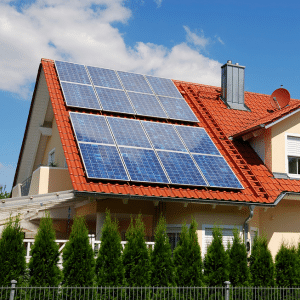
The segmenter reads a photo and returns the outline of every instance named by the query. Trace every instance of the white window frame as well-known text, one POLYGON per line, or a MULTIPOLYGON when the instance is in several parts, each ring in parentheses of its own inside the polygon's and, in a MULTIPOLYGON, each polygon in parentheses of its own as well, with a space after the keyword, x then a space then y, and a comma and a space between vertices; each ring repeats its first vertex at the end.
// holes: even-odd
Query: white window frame
MULTIPOLYGON (((202 257, 204 258, 206 254, 205 243, 206 237, 205 233, 205 229, 213 229, 214 226, 217 226, 223 229, 227 229, 234 230, 232 229, 237 228, 239 231, 241 238, 242 236, 242 226, 238 225, 219 225, 207 224, 203 224, 202 227, 202 245, 201 249, 202 257)), ((225 248, 225 250, 227 246, 226 244, 225 248)))
POLYGON ((49 167, 52 162, 54 164, 55 163, 55 148, 53 148, 53 149, 49 151, 48 156, 48 165, 49 167), (52 161, 52 156, 53 154, 53 158, 54 160, 52 161))
POLYGON ((286 133, 285 136, 285 165, 286 175, 287 173, 289 177, 294 178, 300 178, 300 174, 295 174, 289 173, 289 168, 288 157, 291 156, 295 157, 299 157, 300 160, 300 154, 299 152, 299 156, 291 155, 289 155, 288 150, 288 137, 294 137, 299 138, 299 142, 300 140, 300 134, 290 133, 286 133))

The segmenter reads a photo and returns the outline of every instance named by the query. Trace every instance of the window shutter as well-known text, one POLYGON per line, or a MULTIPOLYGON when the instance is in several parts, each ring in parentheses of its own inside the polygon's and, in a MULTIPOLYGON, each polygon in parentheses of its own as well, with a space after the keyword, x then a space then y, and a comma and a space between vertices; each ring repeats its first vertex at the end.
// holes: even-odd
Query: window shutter
MULTIPOLYGON (((234 236, 233 235, 233 230, 231 229, 223 229, 223 236, 222 243, 225 249, 227 249, 228 241, 232 246, 234 236)), ((207 253, 207 249, 211 243, 213 239, 213 237, 212 233, 213 229, 211 228, 205 228, 205 243, 203 251, 203 255, 207 253)))
POLYGON ((212 228, 205 228, 205 243, 203 251, 203 254, 206 254, 207 253, 207 249, 211 243, 213 239, 212 230, 212 228))
POLYGON ((288 136, 287 139, 287 154, 291 156, 300 156, 300 138, 298 137, 288 136))

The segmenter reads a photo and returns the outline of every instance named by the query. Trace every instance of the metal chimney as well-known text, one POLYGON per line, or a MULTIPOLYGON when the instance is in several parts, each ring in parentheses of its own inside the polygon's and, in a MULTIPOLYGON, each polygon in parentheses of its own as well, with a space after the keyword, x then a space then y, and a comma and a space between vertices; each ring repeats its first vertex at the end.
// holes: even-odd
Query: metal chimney
POLYGON ((244 84, 245 66, 241 66, 237 63, 233 65, 231 60, 228 60, 226 64, 221 67, 222 75, 221 90, 221 94, 222 100, 226 103, 229 108, 241 110, 249 110, 244 102, 244 84))

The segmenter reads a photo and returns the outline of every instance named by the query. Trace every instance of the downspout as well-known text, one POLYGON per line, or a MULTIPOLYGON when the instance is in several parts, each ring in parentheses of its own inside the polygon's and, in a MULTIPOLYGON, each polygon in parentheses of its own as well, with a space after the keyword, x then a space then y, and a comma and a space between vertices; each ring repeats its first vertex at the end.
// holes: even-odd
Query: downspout
POLYGON ((253 217, 255 205, 251 205, 249 206, 250 210, 250 213, 246 220, 245 220, 243 228, 244 236, 244 241, 245 245, 247 243, 249 228, 248 224, 249 222, 253 217))

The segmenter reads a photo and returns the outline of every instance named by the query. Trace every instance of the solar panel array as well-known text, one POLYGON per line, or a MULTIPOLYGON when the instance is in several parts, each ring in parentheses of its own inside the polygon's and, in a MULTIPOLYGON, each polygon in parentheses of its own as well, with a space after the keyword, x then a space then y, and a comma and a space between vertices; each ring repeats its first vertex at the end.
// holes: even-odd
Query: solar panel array
POLYGON ((132 73, 77 64, 59 61, 55 61, 56 68, 60 81, 67 106, 77 107, 121 113, 155 117, 158 118, 170 119, 193 122, 198 122, 197 118, 172 81, 168 79, 132 73))
POLYGON ((175 184, 198 186, 206 186, 239 189, 243 188, 239 181, 206 132, 203 128, 144 121, 79 113, 69 112, 72 124, 88 178, 121 180, 143 182, 175 184))

